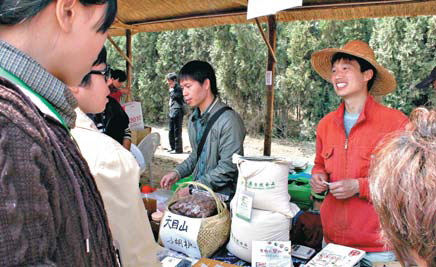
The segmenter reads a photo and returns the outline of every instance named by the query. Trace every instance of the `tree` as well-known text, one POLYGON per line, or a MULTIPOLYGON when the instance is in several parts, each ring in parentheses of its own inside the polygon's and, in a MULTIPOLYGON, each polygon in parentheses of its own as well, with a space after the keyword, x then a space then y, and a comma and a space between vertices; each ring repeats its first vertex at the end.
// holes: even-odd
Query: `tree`
MULTIPOLYGON (((301 21, 286 23, 278 23, 276 55, 278 60, 276 65, 274 119, 273 134, 285 138, 314 139, 316 126, 320 119, 328 113, 336 109, 341 100, 336 95, 330 83, 319 76, 312 68, 310 61, 313 52, 330 47, 340 47, 350 40, 357 39, 368 42, 374 49, 378 63, 395 73, 397 84, 397 91, 383 98, 384 104, 399 109, 408 114, 415 107, 430 101, 436 104, 436 97, 433 89, 419 90, 414 88, 419 81, 426 77, 436 64, 436 17, 415 17, 413 18, 394 18, 366 19, 343 21, 301 21)), ((141 33, 133 36, 134 73, 132 86, 134 99, 141 101, 146 122, 157 123, 166 121, 168 109, 168 90, 165 77, 168 72, 178 72, 183 65, 189 61, 196 59, 208 61, 216 70, 218 87, 222 99, 240 113, 250 134, 263 133, 265 110, 265 68, 268 51, 255 24, 245 24, 153 33, 141 33)), ((109 63, 116 68, 124 69, 126 63, 108 43, 109 63)), ((114 38, 116 43, 122 48, 125 44, 125 38, 114 38)))

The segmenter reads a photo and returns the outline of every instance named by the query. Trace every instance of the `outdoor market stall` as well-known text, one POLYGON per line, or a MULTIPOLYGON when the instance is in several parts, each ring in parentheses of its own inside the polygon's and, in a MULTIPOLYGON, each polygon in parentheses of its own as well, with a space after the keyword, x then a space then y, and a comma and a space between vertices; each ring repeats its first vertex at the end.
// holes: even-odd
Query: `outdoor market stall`
MULTIPOLYGON (((126 35, 127 41, 126 55, 111 41, 126 60, 126 66, 128 70, 128 87, 131 83, 132 64, 131 39, 132 35, 139 32, 148 32, 174 30, 230 24, 247 23, 256 23, 263 37, 268 49, 268 58, 266 76, 267 113, 265 115, 265 137, 263 154, 268 157, 271 153, 271 139, 274 103, 274 75, 276 32, 276 21, 312 20, 321 19, 352 19, 368 17, 432 15, 436 13, 436 1, 411 1, 407 0, 367 1, 304 1, 301 7, 286 10, 257 19, 246 20, 248 2, 243 0, 205 2, 200 0, 188 1, 150 1, 120 0, 117 20, 110 32, 112 36, 126 35), (261 23, 268 22, 268 38, 263 31, 261 23)), ((252 251, 256 250, 258 254, 268 257, 276 256, 287 249, 291 252, 291 248, 279 238, 266 241, 260 244, 248 243, 232 235, 234 230, 242 225, 246 231, 253 222, 251 216, 255 216, 254 208, 263 211, 273 212, 267 218, 287 211, 268 210, 260 204, 265 203, 270 203, 266 200, 258 201, 243 194, 235 199, 242 203, 245 195, 248 200, 248 211, 237 213, 238 209, 234 203, 231 213, 232 222, 225 218, 226 223, 231 225, 228 230, 230 240, 227 245, 228 251, 238 245, 250 252, 246 255, 238 254, 238 258, 244 258, 247 262, 257 260, 252 258, 252 251), (247 221, 247 215, 251 224, 243 225, 243 220, 247 221)), ((179 216, 187 216, 178 214, 173 210, 170 218, 164 213, 160 226, 162 242, 168 244, 172 242, 173 248, 182 247, 183 253, 196 246, 187 239, 179 238, 172 239, 167 236, 162 238, 162 230, 166 228, 180 232, 187 232, 187 219, 179 216), (173 222, 176 217, 177 223, 173 222)), ((310 188, 307 181, 311 178, 301 174, 290 178, 288 169, 286 175, 286 184, 279 187, 292 195, 293 201, 299 204, 300 208, 310 208, 312 204, 310 200, 310 188), (299 196, 304 195, 300 200, 299 196)), ((318 254, 314 260, 318 263, 309 266, 318 266, 331 260, 346 260, 353 265, 363 256, 364 252, 360 250, 329 246, 328 249, 318 254)), ((219 260, 231 262, 235 259, 233 254, 227 254, 221 240, 216 242, 221 250, 215 248, 213 252, 201 253, 200 249, 190 255, 195 258, 204 257, 214 257, 219 260)), ((305 262, 304 256, 314 252, 303 247, 294 247, 293 250, 300 253, 299 258, 303 260, 295 263, 305 262)), ((221 205, 222 201, 210 192, 216 203, 217 214, 211 216, 218 216, 226 211, 221 205)), ((249 243, 256 240, 253 232, 246 234, 249 243)), ((194 227, 198 235, 202 226, 201 221, 194 227)), ((164 212, 167 212, 177 199, 172 199, 164 212)), ((215 238, 213 228, 209 234, 209 238, 215 238)), ((291 222, 285 222, 277 225, 284 225, 291 226, 291 222)), ((278 216, 274 222, 281 221, 283 217, 278 216)), ((232 263, 245 264, 239 260, 232 263)), ((259 223, 265 223, 267 219, 262 219, 259 223)), ((293 212, 291 217, 295 217, 297 212, 293 212)), ((175 256, 170 253, 163 256, 175 256)), ((349 266, 347 265, 330 265, 334 266, 349 266)), ((217 228, 216 234, 221 235, 217 228)), ((230 218, 230 214, 223 217, 230 218)), ((290 231, 288 227, 288 241, 290 231)), ((242 186, 239 181, 237 186, 242 186)), ((261 186, 259 182, 255 186, 261 186)), ((263 240, 267 238, 258 238, 263 240)))
MULTIPOLYGON (((126 53, 112 42, 120 53, 126 60, 126 66, 128 77, 126 86, 130 88, 133 68, 132 63, 132 35, 141 32, 154 32, 216 26, 221 25, 251 23, 268 23, 268 39, 260 26, 261 33, 267 45, 268 57, 266 75, 274 81, 274 76, 276 33, 276 21, 286 22, 308 20, 349 20, 353 19, 402 16, 419 16, 436 14, 436 1, 432 0, 365 0, 361 1, 349 0, 302 0, 302 6, 280 11, 274 14, 256 19, 247 19, 248 0, 217 0, 211 1, 189 0, 146 0, 142 1, 134 0, 118 0, 118 12, 116 20, 109 32, 111 37, 116 36, 126 36, 126 53)), ((265 114, 264 155, 271 155, 271 145, 274 103, 274 82, 267 84, 265 92, 267 109, 265 114)), ((268 6, 270 1, 256 1, 251 2, 260 2, 268 6)))

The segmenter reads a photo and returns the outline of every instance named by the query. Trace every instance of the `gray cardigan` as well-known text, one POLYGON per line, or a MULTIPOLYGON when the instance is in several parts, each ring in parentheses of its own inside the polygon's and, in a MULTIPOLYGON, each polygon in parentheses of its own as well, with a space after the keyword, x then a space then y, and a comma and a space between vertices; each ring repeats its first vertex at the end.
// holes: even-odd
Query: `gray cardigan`
MULTIPOLYGON (((232 163, 232 155, 235 153, 243 155, 243 144, 246 132, 243 122, 238 113, 232 110, 227 110, 219 117, 210 130, 204 145, 204 151, 207 151, 205 173, 202 177, 197 177, 198 170, 197 161, 197 134, 196 129, 193 124, 193 114, 191 114, 188 124, 188 130, 192 151, 189 157, 176 167, 176 171, 182 178, 193 174, 193 180, 204 184, 216 192, 225 194, 231 197, 234 195, 238 173, 236 165, 232 163)), ((203 115, 206 122, 211 118, 216 111, 225 106, 219 99, 209 112, 203 115)))

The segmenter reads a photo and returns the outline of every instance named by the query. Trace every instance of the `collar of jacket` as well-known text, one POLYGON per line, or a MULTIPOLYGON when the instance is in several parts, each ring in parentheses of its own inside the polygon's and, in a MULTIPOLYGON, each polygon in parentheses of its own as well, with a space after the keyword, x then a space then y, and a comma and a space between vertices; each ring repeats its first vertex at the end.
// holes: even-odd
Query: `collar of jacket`
POLYGON ((217 103, 220 102, 218 97, 215 97, 215 98, 211 105, 207 108, 205 112, 201 115, 200 112, 199 108, 197 108, 195 109, 191 120, 194 122, 199 119, 202 126, 206 124, 210 116, 213 112, 212 111, 216 110, 215 107, 218 106, 217 103))
POLYGON ((92 120, 78 107, 75 109, 76 117, 76 123, 75 127, 94 131, 99 131, 92 120))
MULTIPOLYGON (((364 107, 358 119, 355 124, 356 125, 366 120, 368 116, 371 112, 372 109, 373 111, 373 106, 376 104, 372 96, 369 93, 366 99, 364 107)), ((339 107, 336 111, 334 117, 335 122, 340 126, 344 124, 344 122, 345 102, 343 100, 339 107)))
POLYGON ((70 129, 74 127, 76 116, 74 110, 77 106, 77 101, 65 84, 51 74, 32 58, 15 47, 3 41, 0 41, 0 66, 17 77, 21 80, 50 103, 62 117, 70 129))

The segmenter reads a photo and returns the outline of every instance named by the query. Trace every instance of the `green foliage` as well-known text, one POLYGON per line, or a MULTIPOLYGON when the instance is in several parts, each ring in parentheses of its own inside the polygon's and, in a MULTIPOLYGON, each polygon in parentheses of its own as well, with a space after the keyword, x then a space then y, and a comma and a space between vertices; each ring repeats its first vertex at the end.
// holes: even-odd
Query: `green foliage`
POLYGON ((388 67, 395 75, 397 82, 397 88, 395 92, 383 98, 385 104, 394 108, 399 109, 408 114, 411 112, 414 107, 425 104, 428 100, 430 89, 424 91, 415 89, 415 85, 426 76, 435 64, 434 49, 427 49, 436 45, 433 38, 428 39, 428 29, 430 21, 428 17, 419 17, 415 18, 377 19, 372 37, 371 44, 375 51, 378 59, 381 64, 388 67))
MULTIPOLYGON (((426 76, 436 64, 436 17, 417 17, 413 18, 389 18, 340 21, 319 21, 278 23, 276 54, 278 60, 275 70, 274 134, 279 137, 303 139, 314 139, 316 126, 320 119, 328 113, 336 109, 341 100, 336 95, 330 83, 322 79, 311 67, 310 59, 313 52, 325 48, 341 46, 350 40, 359 39, 368 42, 374 49, 378 62, 394 73, 397 81, 397 90, 383 99, 385 105, 404 111, 407 115, 415 107, 431 101, 436 104, 436 97, 433 89, 419 90, 415 89, 415 85, 426 76)), ((268 51, 255 24, 247 24, 154 33, 141 33, 134 36, 133 48, 134 70, 132 86, 134 99, 142 102, 144 117, 147 123, 163 122, 167 119, 168 107, 168 87, 164 76, 170 72, 177 72, 188 61, 196 59, 208 61, 214 66, 217 76, 218 88, 222 98, 241 114, 249 133, 254 134, 263 134, 265 111, 265 73, 268 51)), ((112 46, 107 43, 110 64, 114 67, 124 69, 125 63, 112 46)), ((125 38, 114 38, 119 47, 125 47, 125 38)))
POLYGON ((262 39, 255 25, 239 25, 222 27, 216 34, 216 38, 213 45, 222 48, 214 50, 212 54, 212 61, 217 71, 218 86, 224 99, 236 109, 240 113, 246 124, 247 128, 250 133, 257 133, 261 131, 263 126, 262 121, 264 114, 264 88, 265 66, 267 51, 262 39))

